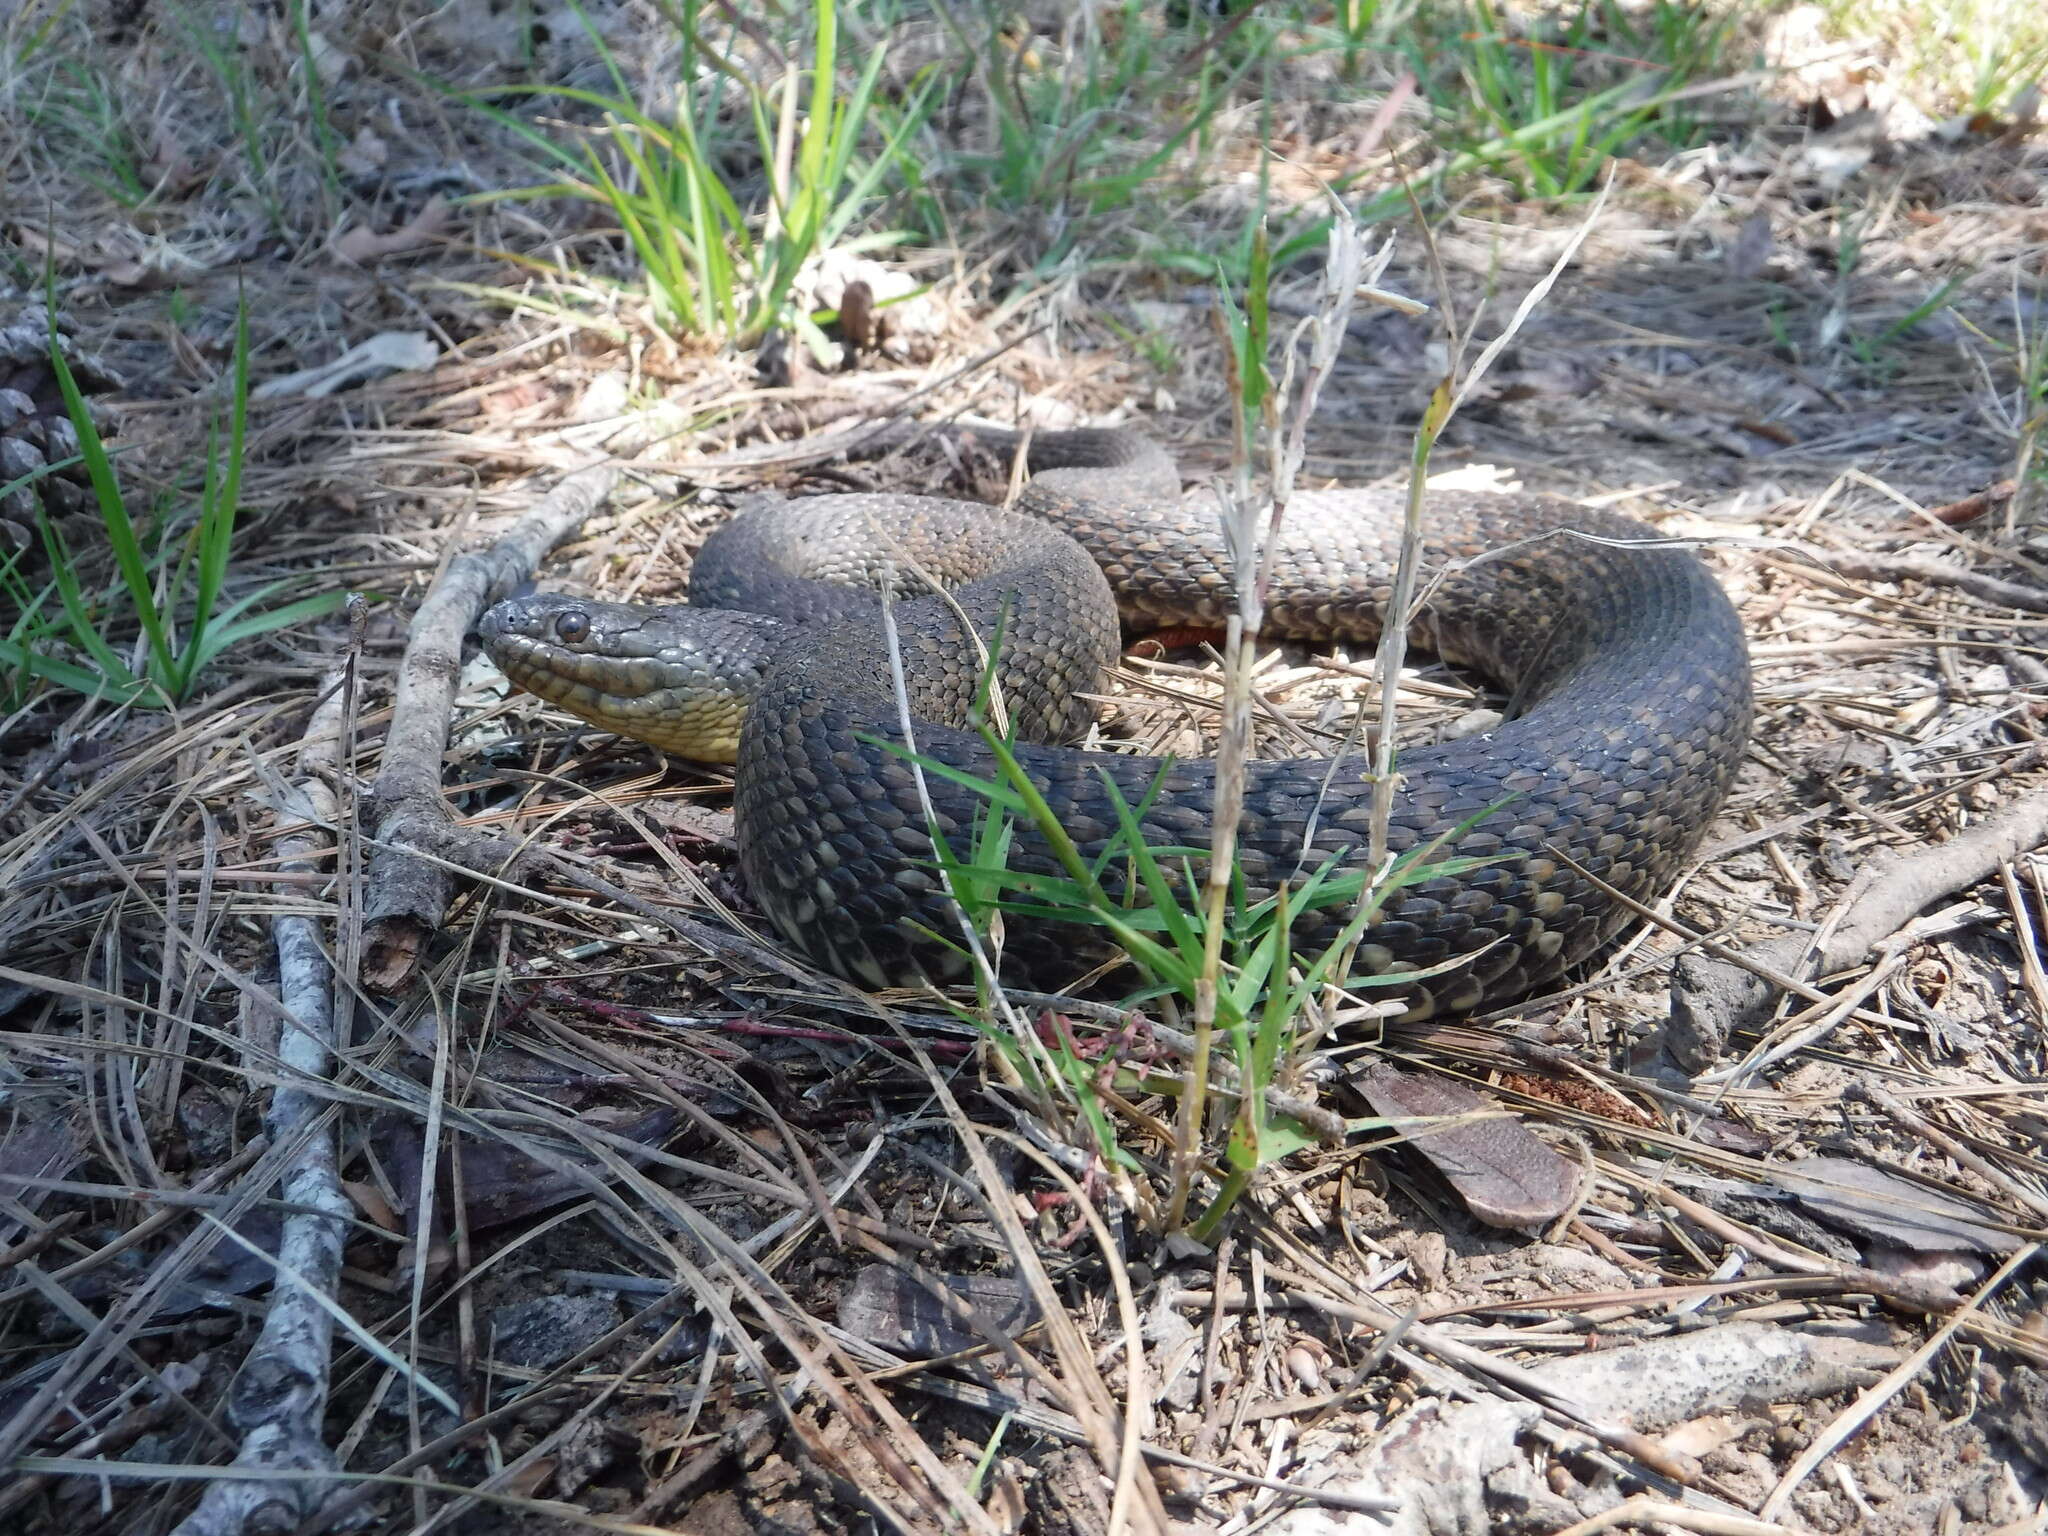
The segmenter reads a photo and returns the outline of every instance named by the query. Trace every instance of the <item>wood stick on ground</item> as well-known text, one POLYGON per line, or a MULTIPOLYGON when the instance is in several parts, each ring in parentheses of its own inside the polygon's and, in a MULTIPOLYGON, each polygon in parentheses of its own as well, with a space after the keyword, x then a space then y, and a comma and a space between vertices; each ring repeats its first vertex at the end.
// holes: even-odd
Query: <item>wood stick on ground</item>
MULTIPOLYGON (((1893 850, 1869 861, 1851 882, 1843 897, 1844 916, 1814 956, 1807 958, 1808 936, 1796 935, 1748 950, 1746 957, 1757 967, 1799 978, 1823 976, 1853 967, 1933 902, 1993 876, 2002 864, 2048 841, 2048 792, 2037 791, 2011 803, 1997 814, 1939 845, 1893 850)), ((1777 988, 1754 972, 1707 952, 1683 956, 1674 968, 1672 995, 1674 1020, 1705 1045, 1726 1040, 1733 1029, 1758 1021, 1775 1003, 1777 988)))
POLYGON ((1995 606, 2035 613, 2048 613, 2048 591, 2037 585, 2015 582, 1976 571, 1936 557, 1899 554, 1876 554, 1831 550, 1818 555, 1822 562, 1839 575, 1867 580, 1912 581, 1951 586, 1995 606))
POLYGON ((446 869, 418 856, 449 824, 440 786, 465 635, 486 609, 532 575, 542 557, 575 532, 616 489, 622 472, 609 461, 566 476, 504 535, 485 549, 455 556, 416 612, 400 669, 383 759, 371 796, 376 822, 364 898, 363 983, 386 996, 403 991, 417 975, 428 937, 442 926, 453 887, 446 869))
POLYGON ((1554 1536, 1595 1536, 1627 1526, 1668 1527, 1693 1532, 1701 1536, 1798 1536, 1796 1529, 1779 1523, 1712 1511, 1693 1509, 1647 1495, 1637 1495, 1625 1502, 1556 1532, 1554 1536))
POLYGON ((2006 478, 1973 495, 1928 510, 1926 515, 1948 526, 1960 526, 2009 505, 2017 494, 2018 486, 2015 480, 2006 478))
MULTIPOLYGON (((279 1184, 288 1212, 283 1218, 272 1292, 256 1344, 237 1376, 226 1415, 242 1437, 235 1467, 311 1472, 306 1481, 227 1477, 210 1484, 196 1509, 176 1528, 176 1536, 239 1536, 246 1530, 292 1529, 320 1507, 338 1462, 322 1436, 331 1358, 332 1299, 338 1283, 350 1203, 339 1182, 335 1123, 327 1098, 304 1085, 326 1083, 335 1057, 333 977, 316 917, 290 913, 274 919, 280 995, 288 1008, 277 1052, 288 1074, 274 1090, 265 1121, 271 1144, 296 1148, 279 1184)), ((278 844, 281 874, 317 874, 334 849, 327 828, 340 827, 332 781, 339 775, 345 707, 352 695, 353 653, 333 673, 302 745, 299 821, 278 844)))
MULTIPOLYGON (((1687 1453, 1669 1451, 1650 1437, 1611 1421, 1521 1366, 1453 1336, 1448 1330, 1430 1327, 1396 1313, 1368 1293, 1360 1292, 1343 1301, 1310 1288, 1316 1282, 1276 1267, 1273 1272, 1295 1286, 1279 1294, 1289 1304, 1342 1320, 1359 1323, 1385 1334, 1398 1329, 1402 1338, 1452 1367, 1484 1380, 1508 1398, 1531 1401, 1569 1426, 1676 1483, 1689 1486, 1699 1480, 1699 1466, 1687 1453)), ((1402 1345, 1389 1352, 1391 1357, 1415 1372, 1418 1363, 1414 1350, 1402 1345)))

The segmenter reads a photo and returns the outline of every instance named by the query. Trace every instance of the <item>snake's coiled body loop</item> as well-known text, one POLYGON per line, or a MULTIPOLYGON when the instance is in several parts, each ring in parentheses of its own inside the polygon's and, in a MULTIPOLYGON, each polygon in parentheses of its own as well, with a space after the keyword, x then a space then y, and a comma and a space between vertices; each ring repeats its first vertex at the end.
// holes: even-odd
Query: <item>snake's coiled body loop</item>
MULTIPOLYGON (((965 727, 981 666, 976 640, 1002 634, 999 672, 1026 768, 1085 857, 1101 851, 1119 826, 1107 780, 1142 814, 1146 840, 1176 847, 1207 846, 1213 766, 1072 749, 1117 642, 1117 611, 1146 624, 1219 623, 1233 607, 1229 560, 1212 512, 1182 504, 1169 460, 1143 439, 1115 431, 1041 435, 1019 514, 907 496, 832 496, 754 507, 717 531, 697 561, 692 609, 640 610, 562 598, 517 599, 486 616, 485 639, 513 679, 600 724, 671 745, 646 720, 674 721, 685 705, 658 697, 690 673, 717 672, 745 709, 737 744, 736 827, 746 879, 782 934, 822 966, 869 985, 956 977, 965 962, 927 934, 958 933, 926 833, 926 810, 910 764, 884 744, 903 742, 889 646, 876 595, 835 584, 895 578, 897 650, 919 752, 981 778, 996 776, 985 745, 965 727), (697 625, 738 627, 711 663, 696 653, 697 625), (920 571, 949 590, 932 596, 920 571)), ((1747 739, 1752 701, 1745 645, 1734 609, 1699 560, 1633 520, 1544 496, 1438 493, 1429 498, 1425 559, 1443 575, 1413 631, 1415 642, 1511 687, 1513 714, 1491 734, 1405 751, 1390 844, 1403 852, 1477 817, 1443 852, 1488 862, 1411 885, 1394 896, 1358 946, 1356 972, 1432 972, 1394 987, 1416 1014, 1467 1010, 1533 991, 1597 949, 1628 914, 1587 875, 1641 901, 1661 894, 1722 803, 1747 739)), ((1371 640, 1378 630, 1399 537, 1399 496, 1340 491, 1299 497, 1289 508, 1269 589, 1266 638, 1371 640)), ((1361 758, 1254 762, 1237 846, 1252 898, 1323 865, 1363 858, 1372 795, 1361 758)), ((1076 931, 1012 922, 1007 953, 1037 975, 1080 970, 1076 931)), ((985 802, 943 774, 924 778, 939 831, 964 853, 985 802)), ((1303 914, 1296 944, 1313 953, 1334 938, 1343 913, 1303 914)), ((1012 866, 1053 872, 1050 852, 1020 828, 1012 866)))

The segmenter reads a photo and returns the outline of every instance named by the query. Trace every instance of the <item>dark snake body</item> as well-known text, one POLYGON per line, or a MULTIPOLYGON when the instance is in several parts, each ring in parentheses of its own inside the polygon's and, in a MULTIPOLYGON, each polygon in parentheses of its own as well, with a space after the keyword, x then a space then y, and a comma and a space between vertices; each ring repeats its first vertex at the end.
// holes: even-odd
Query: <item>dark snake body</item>
MULTIPOLYGON (((745 877, 778 930, 819 965, 869 986, 958 977, 964 957, 918 931, 956 935, 911 766, 880 743, 903 741, 888 640, 875 593, 836 584, 898 574, 894 619, 918 752, 985 779, 997 776, 988 748, 966 726, 980 665, 971 635, 1002 636, 1000 676, 1024 766, 1086 858, 1101 852, 1119 825, 1105 778, 1135 807, 1150 843, 1207 847, 1214 766, 1072 749, 1118 643, 1117 605, 1136 625, 1221 624, 1234 606, 1230 560, 1207 504, 1183 504, 1170 460, 1148 442, 1118 431, 1041 434, 1019 513, 903 495, 828 496, 750 508, 716 532, 697 558, 690 608, 630 608, 559 596, 516 599, 485 616, 483 636, 512 679, 601 725, 656 741, 683 705, 667 689, 720 672, 746 707, 737 750, 736 829, 745 877), (950 590, 950 604, 908 573, 921 568, 950 590)), ((1642 902, 1656 899, 1689 856, 1723 800, 1748 737, 1752 693, 1744 638, 1731 604, 1698 559, 1631 519, 1535 494, 1431 493, 1424 556, 1443 577, 1411 633, 1416 643, 1512 688, 1511 718, 1489 734, 1403 751, 1390 843, 1398 853, 1480 816, 1445 852, 1490 861, 1399 890, 1362 938, 1353 975, 1435 971, 1390 988, 1419 1016, 1497 1004, 1538 989, 1612 937, 1628 913, 1587 874, 1642 902)), ((1377 634, 1398 546, 1401 500, 1397 493, 1331 492, 1296 497, 1280 532, 1262 638, 1371 640, 1377 634)), ((1362 756, 1253 762, 1237 846, 1250 899, 1324 864, 1364 858, 1372 792, 1362 756)), ((1073 976, 1094 957, 1075 929, 1011 921, 1006 955, 1042 979, 1073 976)), ((964 856, 985 801, 941 774, 925 775, 938 828, 964 856)), ((1340 908, 1298 918, 1297 950, 1318 954, 1342 925, 1340 908)), ((1050 850, 1020 828, 1011 867, 1054 872, 1050 850)))

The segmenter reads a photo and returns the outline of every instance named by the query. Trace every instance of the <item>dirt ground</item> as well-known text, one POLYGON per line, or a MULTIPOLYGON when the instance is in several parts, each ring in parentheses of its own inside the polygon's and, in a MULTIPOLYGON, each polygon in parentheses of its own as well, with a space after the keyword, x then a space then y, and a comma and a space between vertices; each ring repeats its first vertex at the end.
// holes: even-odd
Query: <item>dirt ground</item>
MULTIPOLYGON (((540 587, 676 602, 701 539, 750 492, 888 489, 1001 500, 1005 459, 942 434, 873 457, 704 471, 703 459, 889 418, 1142 425, 1201 487, 1229 467, 1232 404, 1214 297, 1107 215, 1062 258, 1074 209, 995 210, 956 241, 832 255, 805 273, 821 308, 859 279, 895 304, 881 343, 829 368, 795 344, 724 348, 657 323, 603 211, 565 200, 476 201, 539 178, 520 138, 431 82, 605 82, 590 32, 547 5, 0 7, 11 55, 0 133, 0 328, 53 293, 137 506, 186 508, 245 308, 254 386, 229 597, 282 578, 364 602, 233 646, 177 708, 123 706, 15 678, 0 725, 0 1527, 33 1532, 174 1531, 261 1422, 298 1423, 329 1460, 275 1459, 280 1504, 246 1530, 821 1532, 872 1529, 1565 1532, 1634 1497, 1636 1529, 1981 1534, 2048 1529, 2042 1108, 2048 795, 2048 546, 2039 529, 2048 143, 2029 118, 1917 116, 1858 55, 1769 72, 1686 150, 1618 159, 1605 199, 1536 200, 1482 170, 1372 231, 1396 242, 1382 285, 1431 309, 1360 308, 1309 438, 1313 480, 1399 485, 1432 388, 1471 361, 1584 235, 1436 448, 1429 471, 1617 506, 1698 547, 1742 613, 1759 713, 1737 787, 1672 898, 1559 997, 1347 1039, 1289 1086, 1341 1115, 1512 1113, 1492 1172, 1567 1170, 1572 1196, 1541 1223, 1488 1224, 1485 1180, 1379 1126, 1272 1164, 1213 1247, 1160 1235, 1161 1148, 1116 1171, 1014 1089, 981 1034, 926 993, 863 998, 780 954, 735 870, 730 775, 575 725, 462 647, 431 797, 452 825, 445 920, 414 933, 374 911, 404 647, 427 594, 593 464, 619 476, 534 573, 540 587), (306 1148, 325 1137, 344 1207, 326 1378, 294 1379, 260 1339, 306 1148), (1806 991, 1704 1033, 1714 954, 1783 955, 1806 991), (331 966, 335 1058, 309 1087, 292 1050, 295 931, 331 966), (1875 877, 1904 868, 1914 897, 1848 961, 1801 971, 1800 951, 1868 918, 1875 877), (381 360, 331 388, 291 377, 376 342, 381 360), (267 1119, 280 1081, 306 1100, 296 1143, 267 1119), (967 1294, 1007 1353, 920 1284, 967 1294), (299 757, 316 718, 341 722, 325 765, 299 757)), ((1206 238, 1244 224, 1260 141, 1285 157, 1267 192, 1296 210, 1348 169, 1389 85, 1336 90, 1302 64, 1174 162, 1173 228, 1206 238)), ((1129 652, 1101 713, 1106 750, 1213 751, 1219 669, 1192 646, 1129 652)), ((1370 654, 1260 656, 1257 752, 1284 757, 1345 728, 1370 691, 1370 654)), ((1433 740, 1501 695, 1422 656, 1402 693, 1405 740, 1433 740)), ((89 501, 69 503, 66 540, 104 587, 115 579, 89 501)), ((944 49, 914 7, 890 57, 906 74, 944 49)), ((589 7, 628 57, 659 7, 589 7)), ((1279 275, 1281 322, 1312 300, 1316 246, 1279 275)), ((37 362, 12 387, 54 398, 37 362)), ((947 131, 977 131, 967 90, 947 131)))

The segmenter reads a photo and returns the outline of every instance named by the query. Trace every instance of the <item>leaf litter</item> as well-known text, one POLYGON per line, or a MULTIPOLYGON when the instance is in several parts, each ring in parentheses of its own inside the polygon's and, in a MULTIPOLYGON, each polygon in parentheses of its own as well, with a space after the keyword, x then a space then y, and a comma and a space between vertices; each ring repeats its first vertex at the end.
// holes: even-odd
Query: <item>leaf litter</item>
MULTIPOLYGON (((1940 847, 2043 795, 2041 616, 1992 582, 2033 590, 2043 552, 2012 478, 2030 420, 2010 348, 2039 328, 2039 141, 1975 133, 1906 141, 1885 125, 1762 131, 1625 173, 1574 266, 1457 420, 1440 464, 1619 503, 1704 544, 1750 627, 1761 701, 1755 750, 1705 855, 1672 899, 1572 993, 1473 1024, 1394 1026, 1350 1054, 1460 1087, 1575 1178, 1534 1235, 1490 1228, 1419 1148, 1320 1146, 1289 1161, 1214 1255, 1164 1251, 1070 1148, 1050 1145, 925 998, 871 998, 759 964, 716 825, 725 778, 569 728, 531 701, 459 693, 438 789, 463 822, 565 859, 467 887, 398 999, 358 991, 370 808, 406 619, 447 557, 494 535, 595 454, 631 401, 659 392, 665 427, 621 456, 622 490, 539 574, 566 587, 669 598, 731 498, 690 480, 690 459, 896 409, 1042 423, 1144 418, 1205 478, 1228 431, 1206 301, 1121 274, 1017 288, 998 308, 988 267, 930 279, 916 347, 763 389, 748 364, 651 331, 631 306, 567 310, 504 253, 535 248, 535 220, 501 207, 453 242, 429 212, 450 176, 508 174, 436 108, 425 136, 342 134, 359 194, 344 231, 393 230, 405 277, 336 267, 321 176, 280 157, 266 185, 191 180, 235 136, 180 102, 158 135, 162 206, 148 218, 67 197, 28 254, 63 273, 69 325, 134 384, 120 407, 125 462, 169 484, 225 364, 237 284, 251 294, 260 378, 423 327, 440 349, 432 367, 252 411, 247 558, 259 569, 321 569, 392 600, 359 627, 286 631, 223 662, 215 691, 175 718, 45 697, 13 711, 0 734, 0 1071, 0 1287, 10 1302, 0 1452, 35 1457, 0 1500, 39 1529, 112 1499, 125 1529, 173 1528, 191 1498, 72 1471, 76 1460, 226 1464, 235 1450, 215 1414, 265 1315, 262 1252, 294 1212, 263 1124, 295 1027, 268 934, 280 919, 314 921, 338 970, 343 1049, 319 1097, 346 1197, 331 1394, 316 1422, 345 1474, 323 1518, 410 1528, 402 1502, 350 1472, 415 1477, 433 1507, 638 1520, 842 1521, 879 1502, 893 1523, 1087 1529, 1140 1474, 1196 1526, 1270 1512, 1283 1530, 1400 1500, 1414 1530, 1565 1529, 1654 1471, 1671 1522, 1741 1516, 1808 1530, 1998 1530, 2033 1508, 2048 1425, 2038 1276, 2022 1266, 2045 1221, 2037 1167, 2048 886, 2031 845, 1932 905, 1897 946, 1792 976, 1811 989, 1704 1047, 1672 1037, 1671 961, 1803 938, 1797 962, 1857 916, 1845 893, 1884 850, 1940 847), (340 855, 294 872, 283 857, 301 737, 339 659, 355 668, 322 830, 340 855), (858 1306, 886 1294, 953 1351, 917 1361, 858 1306), (585 875, 692 923, 686 937, 591 895, 585 875), (262 236, 248 211, 268 199, 302 238, 262 236)), ((1316 425, 1310 470, 1357 484, 1397 473, 1438 360, 1428 323, 1387 311, 1363 319, 1316 425)), ((1437 228, 1455 309, 1487 335, 1577 226, 1569 211, 1473 199, 1437 228)), ((1106 749, 1206 751, 1218 728, 1218 675, 1197 646, 1128 661, 1103 717, 1106 749)), ((1293 754, 1347 732, 1367 658, 1273 652, 1260 658, 1255 751, 1293 754)), ((785 488, 898 487, 1000 496, 1009 465, 936 439, 875 461, 773 472, 785 488)), ((1403 724, 1423 740, 1498 699, 1423 662, 1404 678, 1403 724)), ((332 112, 370 88, 338 23, 312 53, 332 112)), ((262 30, 241 39, 267 89, 293 90, 300 43, 262 30)), ((596 65, 561 17, 544 43, 567 79, 596 65)), ((1408 239, 1387 284, 1433 293, 1408 239)))

